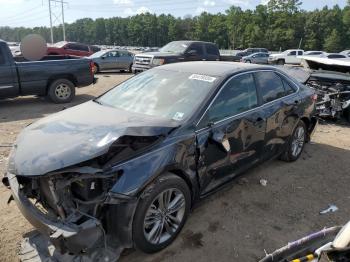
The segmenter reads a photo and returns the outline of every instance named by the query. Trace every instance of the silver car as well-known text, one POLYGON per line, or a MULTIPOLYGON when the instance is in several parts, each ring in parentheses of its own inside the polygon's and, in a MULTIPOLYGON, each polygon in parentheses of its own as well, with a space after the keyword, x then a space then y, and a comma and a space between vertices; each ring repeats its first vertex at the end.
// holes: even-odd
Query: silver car
POLYGON ((131 72, 131 68, 133 61, 133 57, 134 57, 132 53, 125 50, 119 50, 116 49, 112 50, 102 50, 98 52, 95 53, 89 57, 94 63, 94 68, 93 66, 94 73, 97 73, 101 71, 108 70, 116 70, 127 71, 131 72))
POLYGON ((242 57, 241 62, 247 63, 262 64, 268 64, 269 53, 268 55, 268 53, 258 52, 260 53, 256 53, 246 56, 242 57))

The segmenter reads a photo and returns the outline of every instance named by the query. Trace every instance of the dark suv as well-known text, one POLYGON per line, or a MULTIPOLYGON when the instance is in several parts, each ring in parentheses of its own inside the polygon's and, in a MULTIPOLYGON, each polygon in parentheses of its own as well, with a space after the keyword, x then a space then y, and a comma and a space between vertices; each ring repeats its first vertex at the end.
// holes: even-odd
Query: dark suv
POLYGON ((171 63, 191 61, 216 61, 220 60, 220 53, 218 47, 214 43, 197 41, 174 41, 169 43, 159 50, 159 52, 152 52, 142 53, 135 56, 134 61, 132 68, 133 72, 139 72, 147 70, 153 67, 171 63))

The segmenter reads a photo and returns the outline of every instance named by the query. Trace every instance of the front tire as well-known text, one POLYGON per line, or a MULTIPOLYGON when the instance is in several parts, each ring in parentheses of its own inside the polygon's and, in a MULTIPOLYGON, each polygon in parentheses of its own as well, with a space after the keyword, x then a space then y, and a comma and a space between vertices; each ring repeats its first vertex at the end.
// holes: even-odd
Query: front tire
POLYGON ((306 142, 307 135, 306 126, 304 122, 303 121, 299 121, 297 125, 294 129, 292 134, 288 142, 286 150, 281 156, 280 159, 287 162, 292 162, 297 160, 300 156, 302 152, 306 142))
POLYGON ((67 103, 72 101, 72 100, 75 96, 75 88, 74 84, 70 81, 66 79, 58 79, 51 83, 48 90, 48 96, 52 102, 57 103, 67 103))
POLYGON ((172 243, 181 230, 189 214, 191 203, 191 194, 188 186, 182 178, 170 173, 167 173, 160 177, 156 181, 146 188, 136 210, 133 222, 133 238, 135 247, 146 253, 153 253, 165 248, 172 243))

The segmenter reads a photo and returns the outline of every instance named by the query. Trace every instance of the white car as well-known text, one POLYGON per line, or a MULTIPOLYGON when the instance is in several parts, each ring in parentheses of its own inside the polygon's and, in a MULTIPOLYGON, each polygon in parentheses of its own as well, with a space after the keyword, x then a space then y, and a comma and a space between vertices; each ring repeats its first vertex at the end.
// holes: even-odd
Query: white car
POLYGON ((300 56, 304 55, 304 50, 298 49, 289 49, 291 50, 287 50, 282 53, 276 54, 271 54, 268 61, 271 64, 278 64, 282 65, 287 64, 300 64, 302 59, 298 56, 300 56))
POLYGON ((320 57, 324 56, 326 53, 322 51, 306 51, 305 53, 304 51, 304 56, 307 56, 320 57))

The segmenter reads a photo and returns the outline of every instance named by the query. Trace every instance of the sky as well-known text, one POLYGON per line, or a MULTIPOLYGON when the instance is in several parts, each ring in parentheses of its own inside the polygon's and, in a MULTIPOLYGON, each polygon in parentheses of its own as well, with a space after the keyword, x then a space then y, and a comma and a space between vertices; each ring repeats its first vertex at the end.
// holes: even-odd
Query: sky
MULTIPOLYGON (((223 12, 232 5, 240 6, 243 9, 254 9, 256 5, 265 4, 269 0, 64 0, 64 10, 65 22, 71 23, 80 18, 89 17, 94 19, 101 17, 107 18, 116 16, 125 17, 132 15, 148 12, 159 14, 164 13, 169 13, 177 17, 183 17, 189 15, 195 16, 204 11, 212 13, 223 12)), ((48 0, 0 0, 0 26, 9 26, 13 27, 22 26, 28 27, 43 26, 50 26, 48 0)), ((302 8, 306 10, 312 10, 317 8, 321 8, 326 5, 331 6, 337 4, 342 7, 346 5, 346 0, 304 0, 302 8)), ((51 0, 53 26, 62 23, 61 12, 61 5, 60 0, 51 0)))

